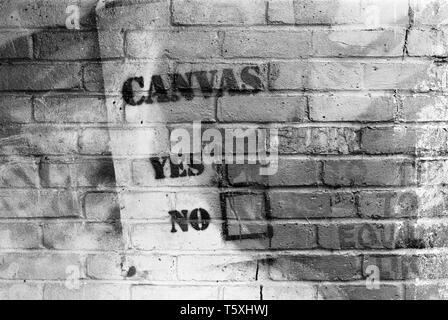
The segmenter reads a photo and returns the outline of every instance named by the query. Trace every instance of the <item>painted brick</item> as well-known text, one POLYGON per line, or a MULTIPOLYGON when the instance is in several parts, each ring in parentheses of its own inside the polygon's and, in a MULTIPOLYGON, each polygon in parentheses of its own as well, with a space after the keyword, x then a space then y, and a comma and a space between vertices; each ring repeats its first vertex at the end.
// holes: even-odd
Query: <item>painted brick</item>
POLYGON ((416 170, 412 162, 398 159, 376 159, 375 158, 360 160, 337 160, 324 162, 324 183, 333 186, 354 186, 397 186, 414 184, 416 181, 416 170))
POLYGON ((282 256, 277 258, 273 258, 270 262, 269 273, 271 279, 278 281, 306 281, 313 280, 328 281, 341 281, 356 280, 360 279, 362 275, 361 264, 361 257, 353 255, 327 255, 323 256, 313 255, 301 255, 299 256, 282 256))
POLYGON ((401 285, 384 284, 380 286, 380 289, 368 290, 365 285, 355 285, 333 284, 327 285, 320 285, 318 289, 319 300, 391 300, 401 300, 403 296, 403 289, 401 285))
POLYGON ((318 227, 318 234, 319 244, 322 248, 338 250, 355 249, 393 249, 400 246, 402 238, 402 234, 405 235, 407 229, 403 223, 383 222, 384 223, 371 224, 367 223, 349 224, 350 223, 342 224, 320 225, 318 227))
POLYGON ((1 255, 0 276, 1 279, 32 280, 65 280, 68 274, 67 271, 69 266, 79 268, 79 273, 82 278, 83 276, 83 263, 81 257, 75 254, 66 254, 29 252, 31 253, 10 253, 1 255))
POLYGON ((271 57, 280 58, 296 58, 309 56, 311 53, 311 33, 306 32, 264 31, 266 32, 245 30, 243 31, 234 31, 226 32, 224 40, 223 49, 224 56, 229 58, 242 57, 251 58, 262 57, 267 58, 271 57))
POLYGON ((353 194, 349 193, 337 193, 333 194, 327 193, 310 192, 288 191, 271 191, 269 194, 271 213, 271 218, 282 219, 301 219, 324 218, 331 218, 354 217, 356 216, 355 198, 353 194))
POLYGON ((63 284, 59 284, 47 283, 44 288, 44 300, 130 300, 130 287, 128 284, 86 283, 81 283, 79 289, 77 288, 73 289, 68 287, 63 284))
POLYGON ((5 249, 36 249, 41 247, 41 237, 40 228, 37 224, 29 223, 2 223, 0 226, 0 248, 5 249))
POLYGON ((103 98, 97 97, 84 97, 62 96, 42 96, 44 97, 39 97, 34 100, 34 116, 37 122, 58 123, 97 123, 108 122, 108 116, 105 104, 103 98))
POLYGON ((359 143, 357 130, 350 128, 282 128, 279 132, 279 145, 278 149, 280 154, 347 154, 354 153, 359 150, 359 143))
POLYGON ((315 24, 319 25, 356 24, 362 24, 368 27, 377 27, 383 25, 400 25, 405 26, 409 23, 409 19, 408 15, 409 7, 408 1, 404 0, 394 1, 393 6, 389 3, 379 0, 360 2, 355 2, 347 0, 270 0, 268 8, 268 21, 272 24, 297 24, 302 25, 315 24), (372 13, 377 13, 377 19, 371 20, 372 13))
POLYGON ((218 100, 218 120, 225 122, 301 122, 305 121, 307 104, 307 98, 303 96, 277 96, 257 95, 255 96, 224 96, 218 100))
POLYGON ((78 201, 76 193, 63 190, 0 190, 0 218, 29 218, 46 217, 51 218, 60 217, 80 217, 82 213, 78 201))
POLYGON ((217 0, 212 2, 204 0, 175 0, 173 3, 173 23, 183 25, 228 25, 235 24, 240 25, 266 24, 266 5, 265 1, 259 0, 250 0, 243 2, 235 0, 217 0))
POLYGON ((153 59, 160 58, 166 55, 172 58, 178 59, 189 60, 196 58, 206 58, 219 57, 221 52, 218 35, 218 32, 185 32, 181 31, 177 32, 159 32, 155 33, 135 31, 127 34, 126 41, 127 55, 133 58, 138 58, 153 59), (200 52, 197 48, 201 48, 200 52))
POLYGON ((37 91, 42 90, 74 89, 81 88, 81 67, 79 63, 67 63, 63 64, 30 64, 0 65, 0 72, 3 76, 0 80, 0 91, 23 90, 37 91), (39 78, 35 76, 39 74, 39 78))
POLYGON ((274 235, 271 244, 271 248, 276 249, 312 249, 317 247, 316 238, 317 235, 315 226, 309 224, 289 223, 287 224, 277 224, 273 225, 273 231, 274 235))
POLYGON ((256 165, 228 165, 227 167, 229 180, 232 185, 243 185, 258 184, 272 186, 310 186, 320 184, 320 167, 318 162, 313 160, 294 159, 284 158, 279 158, 278 163, 278 171, 275 175, 264 176, 260 175, 260 167, 256 165))
POLYGON ((258 265, 256 257, 234 256, 206 256, 202 257, 194 256, 180 256, 178 259, 178 270, 180 280, 209 281, 255 281, 257 277, 257 272, 258 265), (190 267, 194 265, 194 269, 190 267))
POLYGON ((149 285, 140 285, 138 286, 132 286, 132 300, 174 300, 190 300, 194 299, 201 300, 218 300, 218 286, 193 286, 189 285, 175 286, 149 285))
POLYGON ((339 94, 313 95, 309 97, 310 113, 310 117, 312 121, 333 122, 341 121, 356 122, 358 121, 363 122, 388 121, 393 120, 397 109, 397 103, 392 96, 374 95, 370 94, 355 95, 339 94))
POLYGON ((350 30, 336 31, 335 30, 322 32, 318 31, 313 32, 313 56, 320 57, 348 57, 352 57, 356 56, 363 57, 372 57, 376 56, 383 57, 398 57, 403 55, 403 48, 405 36, 404 30, 383 30, 379 31, 369 30, 350 30))
POLYGON ((111 224, 95 224, 73 223, 56 223, 54 224, 47 224, 43 226, 44 240, 44 247, 57 250, 59 249, 82 250, 117 250, 121 248, 122 242, 121 227, 119 223, 111 224))

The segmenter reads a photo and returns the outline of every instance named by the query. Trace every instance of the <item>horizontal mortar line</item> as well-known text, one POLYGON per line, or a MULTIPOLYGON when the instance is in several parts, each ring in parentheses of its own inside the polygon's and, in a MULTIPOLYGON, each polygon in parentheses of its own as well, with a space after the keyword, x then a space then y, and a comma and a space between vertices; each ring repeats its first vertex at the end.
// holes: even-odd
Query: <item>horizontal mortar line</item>
POLYGON ((256 57, 250 56, 236 57, 233 59, 217 56, 203 57, 205 58, 199 57, 190 58, 190 60, 181 60, 181 57, 171 58, 167 61, 157 57, 141 58, 126 57, 125 63, 137 64, 140 63, 157 63, 157 62, 165 64, 168 62, 178 66, 193 64, 202 64, 212 66, 221 63, 225 65, 230 64, 264 64, 280 62, 284 62, 311 63, 316 62, 320 63, 331 62, 350 62, 359 64, 374 63, 397 63, 405 65, 408 63, 415 64, 425 64, 436 61, 440 57, 426 56, 419 57, 407 56, 405 57, 397 55, 398 56, 371 56, 341 56, 337 55, 325 57, 326 56, 318 56, 308 55, 293 57, 256 57))
POLYGON ((26 64, 30 63, 38 65, 42 63, 51 64, 56 63, 54 64, 67 63, 97 63, 113 61, 124 61, 124 56, 122 57, 103 59, 100 57, 92 55, 92 57, 88 58, 83 57, 63 58, 50 58, 52 57, 44 58, 39 57, 27 58, 0 58, 0 63, 12 63, 12 65, 21 64, 26 64))
MULTIPOLYGON (((290 127, 295 128, 346 128, 369 129, 379 127, 392 128, 399 127, 397 128, 408 127, 437 128, 444 129, 448 128, 448 120, 444 121, 431 121, 419 122, 415 121, 411 122, 396 122, 393 120, 388 121, 307 121, 299 122, 295 121, 287 122, 280 122, 276 121, 262 122, 255 121, 251 122, 244 121, 226 122, 217 122, 216 124, 206 125, 202 126, 205 128, 208 126, 217 126, 225 128, 227 127, 231 128, 241 126, 258 127, 265 128, 285 129, 290 127)), ((185 125, 192 125, 192 123, 184 122, 180 123, 175 123, 169 125, 175 127, 185 125)))
POLYGON ((211 255, 222 258, 230 257, 248 259, 255 258, 264 260, 270 258, 304 256, 315 256, 332 257, 343 256, 356 257, 377 255, 386 257, 391 256, 425 255, 432 254, 448 254, 448 248, 410 249, 397 249, 393 250, 389 249, 352 249, 348 250, 320 249, 321 248, 296 250, 288 249, 261 249, 257 250, 253 249, 220 249, 184 250, 180 249, 176 250, 138 250, 134 249, 122 250, 78 250, 48 249, 43 247, 38 249, 0 249, 0 254, 19 254, 32 256, 37 254, 60 255, 78 255, 81 257, 85 257, 93 255, 122 255, 131 257, 138 256, 154 256, 156 257, 161 256, 178 257, 205 256, 209 257, 211 255))
POLYGON ((267 188, 266 192, 282 192, 286 193, 291 192, 303 193, 314 192, 318 193, 331 194, 343 192, 355 193, 364 192, 394 192, 399 191, 404 192, 409 191, 430 190, 434 188, 417 187, 407 186, 377 186, 379 187, 372 186, 368 187, 358 186, 347 186, 337 187, 323 186, 319 187, 313 186, 302 186, 304 187, 296 186, 273 186, 267 188))
MULTIPOLYGON (((257 95, 262 96, 265 94, 280 95, 282 94, 287 95, 293 94, 301 96, 314 94, 317 95, 322 94, 326 95, 331 94, 354 94, 358 95, 377 94, 382 94, 394 95, 398 89, 400 97, 404 94, 412 95, 423 95, 444 97, 447 96, 446 91, 442 90, 434 91, 425 91, 410 89, 393 88, 387 89, 372 89, 366 88, 352 89, 346 88, 342 89, 338 88, 318 89, 299 87, 301 88, 287 89, 268 89, 264 91, 259 91, 257 95)), ((46 89, 41 89, 37 90, 23 89, 0 90, 0 96, 21 95, 44 95, 53 96, 67 94, 80 95, 80 97, 94 95, 100 95, 108 97, 118 97, 122 94, 118 91, 91 91, 78 88, 73 88, 53 89, 50 88, 46 89)), ((233 95, 236 97, 239 95, 233 95)), ((226 97, 230 95, 225 95, 226 97)))
MULTIPOLYGON (((363 24, 302 24, 280 23, 274 23, 251 25, 226 25, 212 24, 190 25, 186 24, 182 25, 174 25, 173 27, 180 26, 178 27, 189 28, 186 30, 197 31, 241 31, 270 31, 274 32, 279 31, 334 31, 332 30, 341 31, 347 31, 356 30, 377 32, 393 30, 405 30, 408 24, 408 22, 401 24, 383 24, 374 29, 363 24)), ((430 30, 429 25, 426 29, 430 30)), ((135 31, 133 30, 125 30, 128 31, 135 31)))
MULTIPOLYGON (((279 226, 285 224, 294 224, 306 226, 312 224, 318 226, 326 226, 340 224, 401 224, 407 222, 414 222, 418 225, 420 223, 428 223, 432 222, 443 223, 448 223, 448 217, 414 218, 416 217, 397 218, 381 219, 383 220, 363 218, 361 217, 355 218, 351 217, 347 218, 346 217, 336 218, 321 218, 305 217, 298 219, 279 219, 275 220, 269 219, 256 221, 252 221, 251 225, 264 225, 269 224, 273 226, 279 226)), ((154 221, 154 222, 147 220, 131 222, 123 219, 122 221, 126 222, 130 225, 138 224, 139 225, 152 225, 156 226, 160 225, 171 224, 169 220, 154 221)), ((219 225, 227 221, 224 220, 214 220, 212 217, 211 221, 211 225, 219 225)), ((54 221, 46 221, 50 224, 58 224, 64 222, 54 221)), ((238 219, 230 220, 230 218, 227 222, 232 221, 236 223, 238 219)), ((106 224, 100 222, 90 223, 93 224, 106 224)))
MULTIPOLYGON (((279 159, 300 160, 329 160, 339 160, 343 161, 360 160, 403 160, 419 162, 424 161, 444 161, 448 159, 445 157, 425 157, 423 161, 418 155, 392 154, 361 154, 358 152, 351 154, 303 154, 283 154, 279 153, 279 159)), ((137 156, 132 154, 121 156, 106 156, 99 154, 54 154, 48 153, 30 154, 29 156, 30 161, 25 160, 16 162, 32 163, 39 162, 39 158, 44 156, 49 157, 56 157, 60 158, 64 156, 68 157, 72 156, 71 161, 61 161, 62 163, 75 164, 81 163, 84 161, 76 162, 76 160, 84 160, 88 162, 91 160, 108 160, 132 162, 134 160, 148 160, 153 157, 168 156, 168 152, 159 152, 161 153, 142 154, 137 156)), ((241 164, 220 162, 218 165, 227 165, 240 166, 244 164, 241 164)), ((20 154, 1 155, 7 160, 9 155, 13 158, 15 156, 20 156, 20 154)), ((90 187, 88 184, 83 187, 90 187)), ((51 158, 48 162, 52 163, 51 158)), ((9 162, 14 164, 14 161, 9 162)))
MULTIPOLYGON (((129 280, 125 277, 122 279, 112 279, 108 280, 88 278, 79 279, 81 285, 97 284, 112 285, 120 285, 124 287, 128 286, 132 288, 149 286, 166 287, 192 286, 197 287, 239 287, 247 285, 259 287, 261 285, 268 287, 279 287, 291 285, 314 285, 318 287, 335 285, 342 286, 366 286, 366 279, 344 281, 342 280, 289 280, 276 281, 274 280, 255 280, 251 282, 244 281, 222 280, 216 280, 212 279, 206 280, 161 280, 157 281, 145 280, 129 280)), ((405 285, 414 285, 435 284, 446 283, 447 279, 443 278, 424 280, 418 279, 394 280, 381 280, 381 286, 388 285, 393 285, 401 287, 405 285)), ((27 278, 14 280, 6 279, 0 280, 0 283, 22 283, 25 279, 27 283, 47 285, 65 285, 66 279, 29 279, 27 278)))
MULTIPOLYGON (((332 61, 346 60, 346 59, 363 61, 373 59, 385 59, 393 61, 398 60, 402 61, 402 57, 400 54, 392 55, 352 55, 348 54, 344 55, 332 54, 327 55, 321 54, 313 54, 311 51, 310 53, 293 56, 275 57, 277 56, 251 55, 224 55, 223 59, 226 61, 231 61, 241 59, 274 59, 277 61, 287 61, 299 59, 303 60, 318 59, 328 59, 332 61)), ((415 55, 411 58, 420 58, 426 60, 429 58, 433 58, 435 59, 439 57, 428 55, 415 55)))
MULTIPOLYGON (((213 32, 222 31, 239 32, 243 31, 250 32, 274 32, 289 31, 293 32, 322 31, 362 31, 381 32, 397 30, 398 31, 405 31, 408 23, 398 24, 386 24, 373 28, 367 26, 363 24, 341 24, 337 25, 331 24, 303 24, 299 25, 291 24, 274 24, 256 25, 215 25, 209 24, 195 25, 173 25, 170 27, 160 27, 156 29, 124 29, 125 32, 147 33, 168 32, 166 31, 177 32, 183 31, 188 32, 213 32)), ((98 30, 99 34, 101 35, 101 31, 109 31, 106 29, 104 30, 98 30)), ((425 30, 432 30, 429 27, 425 30)))

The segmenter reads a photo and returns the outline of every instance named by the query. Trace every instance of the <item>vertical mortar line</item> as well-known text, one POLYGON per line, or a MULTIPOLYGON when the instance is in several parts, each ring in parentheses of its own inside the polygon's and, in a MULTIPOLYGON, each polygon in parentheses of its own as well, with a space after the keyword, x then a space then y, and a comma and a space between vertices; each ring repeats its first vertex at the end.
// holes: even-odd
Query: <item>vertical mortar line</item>
POLYGON ((175 25, 174 18, 174 1, 176 0, 169 0, 169 5, 170 21, 170 25, 173 26, 175 25))
POLYGON ((36 122, 35 113, 35 103, 36 97, 33 93, 30 99, 31 101, 31 123, 35 123, 36 122))
POLYGON ((270 3, 268 0, 266 1, 265 2, 265 22, 268 26, 270 24, 269 17, 269 7, 270 3))
POLYGON ((310 97, 309 95, 305 93, 305 97, 304 95, 306 101, 305 110, 305 116, 307 121, 312 122, 312 120, 310 114, 311 110, 310 109, 310 97))

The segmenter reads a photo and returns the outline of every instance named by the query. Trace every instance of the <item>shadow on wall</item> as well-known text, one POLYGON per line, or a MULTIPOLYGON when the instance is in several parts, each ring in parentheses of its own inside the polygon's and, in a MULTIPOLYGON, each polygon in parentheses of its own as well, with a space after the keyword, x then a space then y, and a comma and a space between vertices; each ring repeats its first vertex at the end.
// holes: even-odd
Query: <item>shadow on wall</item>
MULTIPOLYGON (((86 190, 92 194, 116 191, 116 163, 109 146, 108 131, 120 128, 111 121, 104 91, 103 71, 100 44, 97 31, 42 30, 31 34, 25 28, 23 37, 12 37, 4 42, 0 51, 4 71, 13 63, 19 64, 36 61, 29 58, 39 59, 46 67, 35 69, 20 69, 23 77, 2 78, 0 82, 7 89, 1 98, 11 103, 11 108, 2 103, 0 118, 2 122, 0 152, 14 157, 4 157, 3 167, 7 168, 0 179, 6 186, 38 188, 48 197, 52 208, 41 217, 51 219, 61 216, 80 218, 83 205, 78 202, 86 190), (33 98, 34 118, 16 105, 22 101, 28 101, 33 98), (30 55, 28 43, 32 35, 35 51, 30 55), (82 56, 83 69, 76 68, 78 55, 82 56), (72 80, 73 72, 77 72, 83 83, 72 80), (80 100, 70 100, 82 96, 86 97, 85 104, 80 106, 80 100), (38 170, 40 185, 36 185, 34 170, 38 170), (78 114, 62 106, 72 106, 78 110, 78 114), (52 62, 56 60, 65 61, 67 56, 71 62, 52 62), (23 98, 17 98, 16 92, 23 94, 23 98), (90 123, 78 123, 90 118, 90 123), (58 192, 50 193, 55 188, 58 192)), ((381 274, 387 273, 388 280, 414 279, 419 277, 432 279, 440 276, 427 271, 437 267, 444 275, 443 256, 417 255, 410 262, 391 251, 378 253, 375 235, 362 228, 356 231, 365 247, 354 244, 355 249, 375 250, 375 255, 368 252, 350 255, 333 254, 331 250, 325 253, 327 260, 318 253, 310 256, 279 257, 272 246, 273 232, 261 233, 261 239, 231 240, 234 249, 246 249, 248 240, 262 243, 259 248, 268 240, 270 244, 266 249, 272 250, 272 254, 264 254, 256 263, 269 269, 269 276, 277 280, 355 281, 370 277, 364 269, 361 274, 346 276, 345 271, 373 265, 379 267, 381 274), (383 253, 390 253, 391 259, 383 253), (335 270, 327 270, 330 265, 335 270)), ((409 155, 414 172, 419 166, 419 157, 445 151, 432 149, 434 136, 446 129, 427 125, 414 132, 415 121, 431 121, 433 111, 447 108, 444 97, 425 96, 409 97, 412 90, 399 90, 427 71, 414 74, 404 70, 394 91, 383 94, 361 93, 348 97, 359 104, 358 113, 350 120, 363 119, 362 123, 356 122, 358 139, 364 142, 369 135, 380 134, 374 140, 380 139, 384 128, 398 143, 412 135, 415 144, 397 153, 409 155), (378 114, 378 108, 393 104, 397 111, 390 115, 378 114)), ((397 202, 403 191, 389 191, 393 216, 400 208, 409 230, 423 217, 418 214, 441 216, 445 214, 445 191, 435 187, 415 189, 417 197, 411 196, 401 203, 397 202)), ((370 48, 377 48, 402 34, 380 29, 378 37, 372 42, 359 45, 359 38, 347 39, 343 36, 323 39, 341 50, 341 56, 351 53, 357 57, 379 56, 370 48)), ((109 239, 112 244, 109 248, 119 251, 128 249, 128 237, 123 230, 119 206, 115 206, 104 216, 95 218, 110 222, 111 229, 106 228, 103 235, 94 234, 86 241, 94 243, 101 237, 109 239)), ((355 298, 366 295, 364 285, 346 286, 342 285, 323 285, 318 289, 321 298, 355 298)), ((384 229, 382 235, 395 238, 397 229, 384 227, 392 217, 384 216, 383 194, 373 197, 364 205, 376 208, 372 216, 367 217, 384 229)), ((417 249, 437 247, 437 230, 414 238, 406 234, 404 242, 395 244, 389 249, 408 248, 417 249)), ((403 62, 409 59, 405 39, 412 30, 412 11, 409 16, 399 18, 396 25, 410 25, 403 35, 403 44, 387 50, 403 52, 403 62)), ((270 184, 254 183, 248 189, 258 194, 262 193, 265 200, 265 217, 270 220, 270 184)), ((396 153, 390 150, 365 152, 365 145, 346 151, 337 150, 334 154, 372 155, 396 153)), ((296 137, 292 127, 280 131, 280 150, 286 150, 296 137)), ((365 169, 354 162, 348 165, 347 177, 355 185, 365 169), (351 170, 356 166, 358 171, 351 170)), ((26 218, 30 207, 12 207, 9 200, 1 201, 2 209, 26 218)), ((341 103, 341 97, 322 94, 322 101, 335 108, 341 103)), ((225 193, 225 188, 235 188, 223 176, 215 185, 220 192, 225 193)), ((127 266, 123 273, 131 278, 140 271, 133 266, 127 266)), ((438 84, 426 82, 420 85, 436 91, 438 84)), ((160 108, 155 116, 163 122, 165 109, 160 108)), ((300 211, 299 204, 286 203, 288 209, 300 211)), ((335 5, 330 11, 337 15, 342 10, 335 5)), ((344 115, 334 116, 334 122, 344 121, 344 115)), ((94 9, 86 15, 93 24, 94 9)), ((309 155, 318 155, 320 151, 309 148, 309 155)), ((319 123, 326 120, 317 116, 311 120, 319 123)), ((271 63, 271 75, 276 73, 275 63, 271 63)), ((319 12, 318 7, 307 7, 308 11, 319 12)), ((248 264, 254 262, 250 256, 247 261, 237 263, 248 264)), ((358 203, 360 191, 352 197, 358 203)), ((220 208, 222 202, 207 205, 220 208)), ((297 4, 295 10, 296 17, 301 14, 297 4)), ((167 53, 163 52, 163 58, 172 61, 167 53)), ((49 248, 55 247, 50 241, 44 245, 49 248)), ((369 291, 374 299, 378 291, 369 291)), ((239 165, 226 170, 240 170, 239 165)), ((222 231, 219 225, 215 231, 221 235, 222 231)), ((437 73, 437 63, 434 68, 430 73, 437 73)), ((202 203, 209 201, 205 198, 196 201, 202 203)), ((60 237, 65 237, 64 230, 60 230, 60 237)), ((313 93, 311 100, 321 96, 313 93)), ((176 227, 182 219, 177 216, 176 227)), ((439 297, 447 294, 441 289, 439 297)), ((335 249, 354 249, 349 246, 335 249)), ((403 184, 405 192, 410 185, 403 184)), ((407 68, 404 62, 399 68, 407 68)), ((267 221, 275 225, 279 221, 267 221)), ((326 75, 337 78, 338 74, 326 75)), ((239 212, 232 212, 238 218, 239 212)), ((430 5, 426 10, 434 10, 430 5)))

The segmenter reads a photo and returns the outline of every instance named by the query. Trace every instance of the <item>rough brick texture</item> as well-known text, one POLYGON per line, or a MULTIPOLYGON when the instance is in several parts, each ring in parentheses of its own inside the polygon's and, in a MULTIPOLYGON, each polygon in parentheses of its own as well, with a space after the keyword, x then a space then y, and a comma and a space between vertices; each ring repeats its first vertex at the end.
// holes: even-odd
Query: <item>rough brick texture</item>
POLYGON ((447 258, 448 161, 447 107, 448 7, 443 0, 155 0, 110 1, 96 9, 97 0, 3 0, 0 4, 0 281, 0 299, 401 299, 446 298, 447 258), (173 132, 178 128, 192 132, 192 121, 202 121, 204 127, 223 133, 225 129, 278 129, 278 147, 271 139, 259 138, 256 151, 278 151, 278 169, 270 176, 259 175, 263 164, 176 165, 167 157, 173 132))

